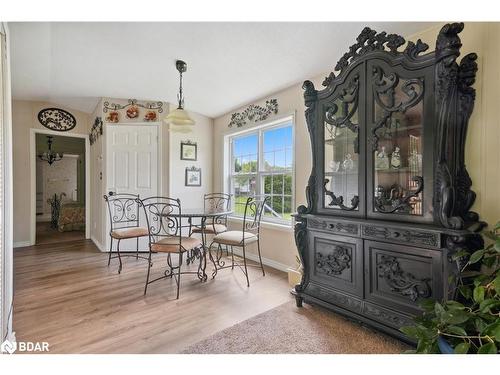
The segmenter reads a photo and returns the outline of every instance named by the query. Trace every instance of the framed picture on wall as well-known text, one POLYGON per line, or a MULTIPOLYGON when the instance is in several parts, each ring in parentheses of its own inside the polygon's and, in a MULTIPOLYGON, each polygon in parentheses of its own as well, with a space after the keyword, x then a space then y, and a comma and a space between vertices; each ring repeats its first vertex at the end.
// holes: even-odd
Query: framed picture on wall
POLYGON ((181 160, 197 161, 197 144, 198 143, 187 140, 188 141, 182 141, 181 144, 181 160))
POLYGON ((185 186, 201 186, 201 168, 197 168, 193 165, 190 169, 188 166, 185 170, 185 186))

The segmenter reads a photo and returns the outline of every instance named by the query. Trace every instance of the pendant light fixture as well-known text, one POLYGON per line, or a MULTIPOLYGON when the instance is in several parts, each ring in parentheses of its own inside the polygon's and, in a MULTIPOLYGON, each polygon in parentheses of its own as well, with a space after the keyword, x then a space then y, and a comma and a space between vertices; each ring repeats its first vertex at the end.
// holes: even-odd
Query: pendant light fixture
POLYGON ((181 60, 176 60, 176 68, 180 74, 180 84, 178 98, 178 108, 172 111, 166 116, 165 121, 170 124, 170 130, 176 132, 187 133, 192 131, 193 126, 195 123, 184 109, 184 101, 182 83, 182 77, 183 73, 187 71, 187 64, 181 60))
POLYGON ((59 161, 63 158, 63 154, 56 153, 52 151, 53 136, 47 136, 48 151, 42 153, 38 155, 39 159, 43 161, 47 161, 49 165, 52 165, 54 162, 59 161))

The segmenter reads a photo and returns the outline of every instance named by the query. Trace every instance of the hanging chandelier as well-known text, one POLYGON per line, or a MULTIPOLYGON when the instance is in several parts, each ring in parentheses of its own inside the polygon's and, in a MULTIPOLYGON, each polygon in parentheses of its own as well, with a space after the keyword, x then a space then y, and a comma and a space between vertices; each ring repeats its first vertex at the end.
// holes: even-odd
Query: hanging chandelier
POLYGON ((193 126, 195 123, 184 109, 184 101, 182 83, 182 77, 183 73, 187 71, 187 64, 181 60, 176 60, 176 68, 179 72, 180 76, 180 81, 179 94, 177 95, 178 101, 178 108, 172 111, 166 116, 165 121, 170 124, 170 130, 176 132, 187 133, 192 131, 193 126))
POLYGON ((52 151, 53 136, 47 136, 48 151, 42 153, 38 155, 39 159, 43 161, 47 161, 49 165, 52 165, 54 162, 59 161, 63 158, 63 154, 56 153, 52 151))

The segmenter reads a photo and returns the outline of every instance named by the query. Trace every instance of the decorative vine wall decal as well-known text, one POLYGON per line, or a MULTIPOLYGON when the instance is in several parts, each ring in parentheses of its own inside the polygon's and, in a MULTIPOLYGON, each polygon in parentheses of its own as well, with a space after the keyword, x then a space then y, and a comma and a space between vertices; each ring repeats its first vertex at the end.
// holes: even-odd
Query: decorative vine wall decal
POLYGON ((233 127, 235 124, 237 128, 244 126, 248 122, 258 122, 267 119, 269 115, 278 113, 278 104, 277 99, 271 99, 266 101, 265 107, 252 104, 247 107, 243 112, 237 112, 232 114, 230 122, 228 127, 233 127))

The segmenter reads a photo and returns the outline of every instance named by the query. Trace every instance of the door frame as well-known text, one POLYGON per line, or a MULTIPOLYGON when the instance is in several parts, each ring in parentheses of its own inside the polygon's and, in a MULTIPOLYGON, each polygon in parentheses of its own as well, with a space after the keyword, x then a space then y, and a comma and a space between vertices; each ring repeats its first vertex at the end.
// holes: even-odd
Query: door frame
POLYGON ((30 245, 33 246, 36 242, 36 134, 42 134, 67 137, 80 138, 85 139, 85 226, 85 238, 90 240, 90 220, 91 216, 90 193, 90 144, 88 134, 70 133, 64 133, 56 131, 41 129, 36 129, 32 128, 30 131, 30 208, 31 212, 30 221, 30 245))

